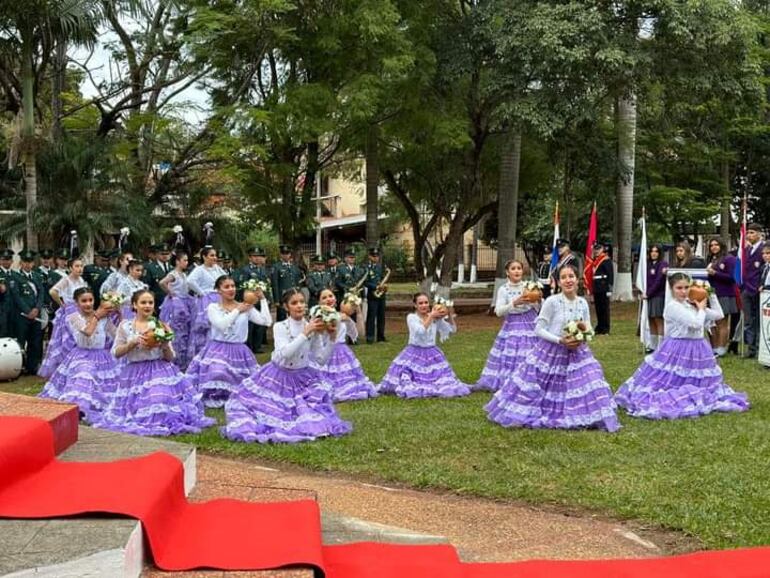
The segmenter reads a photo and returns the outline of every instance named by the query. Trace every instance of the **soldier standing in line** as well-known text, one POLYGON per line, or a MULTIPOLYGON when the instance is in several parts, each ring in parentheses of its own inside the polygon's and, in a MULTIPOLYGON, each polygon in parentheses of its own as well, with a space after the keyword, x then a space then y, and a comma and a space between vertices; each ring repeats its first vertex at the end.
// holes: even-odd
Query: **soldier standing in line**
POLYGON ((20 254, 21 270, 13 275, 9 288, 13 300, 14 308, 13 324, 15 328, 15 336, 22 350, 26 350, 25 365, 24 369, 27 375, 35 375, 42 360, 43 350, 43 334, 40 316, 44 306, 43 294, 44 289, 37 276, 33 274, 35 253, 26 249, 20 254))
POLYGON ((272 281, 273 299, 277 306, 276 320, 279 322, 287 318, 287 312, 281 305, 281 295, 287 290, 293 288, 299 289, 301 284, 302 274, 300 270, 292 261, 292 249, 287 245, 280 245, 279 249, 280 257, 280 261, 273 266, 272 275, 272 281))
POLYGON ((344 253, 344 264, 338 267, 337 274, 335 281, 335 286, 339 296, 338 301, 340 304, 346 292, 350 290, 361 278, 365 271, 356 265, 356 259, 355 252, 351 249, 347 249, 344 253))
POLYGON ((329 273, 325 269, 325 261, 321 255, 315 255, 311 261, 313 269, 307 279, 307 285, 309 293, 309 306, 311 307, 318 304, 320 293, 325 289, 334 287, 334 281, 329 273))
MULTIPOLYGON (((43 298, 44 306, 50 319, 53 319, 53 301, 49 293, 50 288, 54 286, 50 280, 53 270, 53 262, 54 252, 50 249, 43 249, 40 253, 40 265, 34 269, 34 273, 37 277, 43 287, 43 298)), ((51 331, 52 325, 50 322, 44 332, 44 340, 46 334, 51 331)))
MULTIPOLYGON (((242 292, 241 285, 248 280, 254 280, 264 282, 270 285, 271 272, 266 266, 266 254, 264 249, 258 246, 256 246, 248 250, 249 263, 242 268, 236 271, 237 276, 236 281, 239 293, 242 297, 242 292)), ((249 329, 248 344, 253 353, 263 353, 267 340, 267 327, 259 325, 250 322, 249 329)), ((269 288, 265 296, 271 303, 273 295, 269 288)), ((261 311, 261 303, 256 303, 255 308, 261 311)))
POLYGON ((12 269, 12 262, 15 252, 9 249, 5 249, 0 252, 0 337, 15 337, 15 325, 13 317, 14 304, 11 292, 11 288, 15 273, 12 269))
POLYGON ((593 246, 593 261, 592 265, 593 273, 593 289, 594 303, 597 319, 597 323, 595 329, 596 334, 610 334, 610 300, 613 288, 614 278, 614 273, 613 264, 608 254, 609 244, 604 244, 600 242, 596 242, 593 246))
POLYGON ((101 296, 101 288, 104 282, 110 274, 109 263, 109 259, 110 251, 103 250, 95 253, 94 258, 94 263, 85 266, 82 277, 88 284, 92 290, 94 297, 94 309, 99 307, 101 296))
POLYGON ((337 299, 337 306, 341 305, 342 297, 336 284, 339 267, 339 260, 338 256, 335 252, 330 250, 326 255, 326 270, 329 274, 332 283, 331 288, 334 292, 337 299))
POLYGON ((367 274, 365 285, 367 292, 367 302, 368 308, 366 318, 366 340, 368 344, 374 343, 376 337, 376 342, 386 342, 385 334, 386 280, 386 269, 380 261, 380 250, 376 247, 371 247, 368 252, 369 261, 366 267, 367 274), (382 294, 377 296, 378 291, 382 294))
POLYGON ((551 289, 551 294, 555 294, 561 292, 558 283, 560 270, 567 264, 571 264, 576 267, 578 271, 583 271, 577 258, 571 251, 570 242, 565 239, 558 239, 556 243, 559 259, 554 269, 551 273, 551 279, 550 283, 551 289))
POLYGON ((156 309, 159 312, 163 301, 166 295, 159 283, 163 279, 171 272, 172 268, 169 261, 171 254, 169 245, 165 243, 151 245, 150 254, 154 255, 154 259, 147 261, 144 265, 144 274, 142 279, 147 285, 149 289, 153 294, 155 299, 156 309))

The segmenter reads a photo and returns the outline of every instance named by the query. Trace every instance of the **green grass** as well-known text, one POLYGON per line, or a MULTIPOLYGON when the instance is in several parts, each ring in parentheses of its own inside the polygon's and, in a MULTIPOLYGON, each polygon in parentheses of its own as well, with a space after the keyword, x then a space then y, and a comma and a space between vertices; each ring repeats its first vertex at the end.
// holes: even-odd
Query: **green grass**
MULTIPOLYGON (((453 400, 407 400, 387 398, 338 405, 341 415, 353 423, 355 432, 345 437, 295 445, 268 445, 233 443, 220 437, 216 428, 178 439, 196 444, 202 451, 240 458, 256 458, 423 488, 446 489, 457 493, 589 511, 685 532, 712 548, 770 544, 770 478, 767 460, 770 453, 770 374, 755 363, 730 357, 722 363, 728 384, 749 394, 753 409, 743 414, 714 415, 692 420, 654 422, 622 417, 623 429, 615 435, 594 431, 538 431, 501 428, 487 421, 483 407, 491 395, 479 393, 453 400)), ((631 320, 614 323, 612 337, 598 339, 592 346, 614 388, 634 371, 642 357, 631 320)), ((495 335, 495 330, 461 331, 443 347, 460 378, 471 383, 477 379, 495 335)), ((388 343, 375 346, 360 345, 355 350, 371 378, 379 380, 406 340, 401 334, 388 343)), ((27 379, 0 386, 1 389, 33 394, 41 386, 27 379)))

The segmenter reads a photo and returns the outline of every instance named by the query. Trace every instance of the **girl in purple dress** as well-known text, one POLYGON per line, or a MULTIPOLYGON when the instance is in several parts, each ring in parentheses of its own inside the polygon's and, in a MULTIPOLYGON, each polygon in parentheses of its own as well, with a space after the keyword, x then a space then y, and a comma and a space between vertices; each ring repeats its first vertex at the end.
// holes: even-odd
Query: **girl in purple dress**
POLYGON ((131 303, 131 299, 134 293, 148 288, 147 284, 141 280, 144 273, 144 264, 140 261, 132 260, 128 263, 127 272, 127 276, 121 280, 117 288, 116 292, 122 296, 125 300, 121 308, 121 312, 123 320, 129 320, 134 318, 134 312, 131 303))
POLYGON ((708 279, 714 289, 723 313, 723 317, 717 320, 715 326, 710 333, 710 340, 714 354, 720 358, 727 353, 731 325, 729 316, 735 315, 739 313, 737 305, 737 285, 733 275, 737 261, 736 257, 728 253, 725 245, 718 237, 709 241, 708 247, 710 259, 707 267, 708 279))
POLYGON ((107 429, 140 435, 152 435, 165 436, 186 433, 196 433, 216 421, 205 416, 201 396, 190 382, 173 363, 174 351, 170 341, 153 344, 148 334, 158 322, 152 317, 155 305, 153 292, 147 290, 140 290, 132 295, 131 302, 135 312, 135 319, 123 321, 118 328, 112 353, 119 358, 125 358, 126 363, 120 364, 119 384, 104 414, 95 425, 107 429))
POLYGON ((65 319, 77 311, 77 306, 74 300, 74 292, 81 287, 87 287, 86 281, 82 279, 83 261, 79 258, 68 259, 69 274, 61 279, 50 289, 49 293, 54 302, 59 306, 53 319, 54 327, 44 359, 38 372, 39 377, 50 378, 60 364, 75 345, 75 337, 65 319))
POLYGON ((330 358, 336 338, 336 327, 327 327, 320 317, 308 322, 305 318, 305 298, 298 289, 289 289, 282 295, 282 303, 289 316, 286 320, 275 324, 273 330, 275 348, 270 362, 261 367, 234 391, 225 405, 226 425, 222 431, 223 435, 232 440, 250 442, 296 442, 313 440, 320 437, 339 436, 349 433, 353 427, 339 418, 332 401, 330 385, 322 380, 320 373, 309 366, 311 360, 322 365, 330 358))
POLYGON ((205 407, 222 407, 235 389, 259 368, 253 354, 246 344, 248 336, 249 322, 267 327, 272 324, 269 306, 264 295, 257 289, 261 307, 258 311, 252 304, 236 302, 236 285, 232 277, 225 275, 216 280, 215 287, 220 297, 220 302, 210 304, 207 309, 208 318, 211 325, 211 334, 208 342, 192 361, 187 371, 187 375, 191 382, 203 396, 205 407))
POLYGON ((497 391, 506 377, 511 374, 524 359, 535 342, 535 322, 540 303, 532 303, 523 297, 525 290, 523 281, 524 265, 519 260, 509 260, 505 267, 508 281, 498 289, 495 308, 495 314, 499 317, 506 317, 503 325, 495 340, 480 378, 473 389, 497 391))
MULTIPOLYGON (((332 400, 336 402, 359 400, 376 397, 377 391, 375 386, 364 373, 360 363, 346 342, 346 338, 350 338, 353 342, 357 341, 359 334, 358 329, 351 318, 342 312, 341 322, 337 329, 336 338, 332 354, 326 364, 322 365, 310 363, 311 365, 320 371, 324 380, 332 386, 332 400)), ((332 289, 323 289, 319 295, 319 304, 335 308, 336 304, 336 297, 332 289)), ((362 318, 359 310, 358 315, 362 318)))
POLYGON ((572 264, 567 264, 559 272, 559 286, 562 292, 548 298, 544 303, 536 322, 537 341, 524 361, 504 383, 485 408, 489 419, 505 427, 556 428, 560 429, 597 428, 613 432, 620 428, 610 387, 604 378, 602 368, 593 356, 587 344, 568 334, 566 329, 573 324, 583 324, 586 334, 590 327, 590 311, 586 300, 577 295, 578 283, 578 269, 572 264))
POLYGON ((400 397, 411 398, 438 397, 455 397, 468 395, 470 391, 469 386, 459 381, 443 353, 435 344, 437 335, 443 343, 456 330, 453 308, 432 307, 428 295, 424 293, 416 293, 412 299, 416 311, 407 316, 409 335, 408 344, 392 362, 379 386, 380 393, 391 393, 400 397))
POLYGON ((133 261, 133 254, 129 252, 122 252, 118 259, 118 269, 110 274, 101 286, 101 290, 102 294, 114 292, 117 292, 120 285, 124 279, 128 277, 128 266, 131 261, 133 261))
POLYGON ((69 315, 66 320, 76 344, 56 370, 41 392, 40 397, 54 399, 78 405, 81 414, 86 421, 91 422, 97 420, 106 403, 106 396, 117 389, 119 372, 115 360, 105 346, 107 335, 115 336, 116 327, 110 317, 110 310, 104 305, 94 311, 94 296, 91 288, 81 287, 72 294, 79 311, 69 315))
POLYGON ((159 316, 160 320, 171 326, 175 333, 175 347, 176 355, 174 362, 182 371, 186 371, 191 359, 188 354, 191 326, 195 303, 194 299, 190 294, 186 271, 189 263, 189 258, 187 254, 182 252, 176 252, 174 259, 174 269, 159 281, 159 285, 167 295, 161 306, 159 316))
POLYGON ((662 258, 663 252, 660 244, 652 244, 648 251, 648 269, 646 274, 647 290, 641 297, 647 300, 647 312, 650 329, 650 343, 647 353, 654 351, 659 345, 664 335, 664 324, 663 315, 665 300, 666 277, 668 269, 668 263, 662 258))
POLYGON ((187 278, 189 288, 197 297, 191 325, 188 356, 191 360, 204 347, 208 339, 210 328, 210 323, 208 317, 208 306, 219 301, 219 295, 214 286, 217 279, 226 273, 217 263, 217 251, 212 247, 205 247, 200 251, 203 264, 194 268, 187 278))
POLYGON ((673 295, 665 309, 665 338, 658 350, 647 357, 631 378, 620 387, 615 397, 618 404, 626 409, 631 416, 653 419, 673 419, 698 416, 717 411, 744 411, 750 407, 745 393, 737 393, 724 383, 722 372, 704 335, 707 325, 722 318, 723 314, 716 294, 695 303, 688 301, 690 278, 682 273, 674 273, 669 280, 673 295))

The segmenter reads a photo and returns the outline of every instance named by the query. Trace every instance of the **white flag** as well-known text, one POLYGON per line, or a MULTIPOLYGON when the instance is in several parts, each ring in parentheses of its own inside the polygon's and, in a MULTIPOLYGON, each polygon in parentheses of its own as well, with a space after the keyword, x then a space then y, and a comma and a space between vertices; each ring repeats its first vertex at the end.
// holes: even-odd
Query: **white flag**
MULTIPOLYGON (((643 211, 643 215, 640 220, 641 230, 641 239, 639 260, 636 279, 636 285, 641 295, 646 295, 647 291, 647 246, 646 219, 643 211)), ((640 339, 645 348, 651 348, 651 343, 650 330, 648 312, 648 303, 646 299, 642 299, 641 304, 640 321, 640 339)))

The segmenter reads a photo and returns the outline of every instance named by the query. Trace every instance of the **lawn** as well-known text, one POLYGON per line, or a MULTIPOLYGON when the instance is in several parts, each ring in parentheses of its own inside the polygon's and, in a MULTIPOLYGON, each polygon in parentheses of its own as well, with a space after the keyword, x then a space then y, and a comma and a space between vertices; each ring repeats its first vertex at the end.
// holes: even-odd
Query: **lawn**
MULTIPOLYGON (((198 445, 202 451, 240 458, 253 458, 294 464, 311 469, 347 473, 376 480, 508 500, 545 504, 635 520, 687 533, 711 548, 770 544, 770 476, 768 472, 770 409, 770 373, 754 363, 729 356, 722 364, 728 384, 749 394, 753 408, 745 414, 714 415, 694 420, 653 422, 622 417, 623 429, 614 435, 596 431, 563 432, 505 429, 488 422, 482 408, 491 395, 480 393, 454 400, 406 400, 387 398, 338 405, 341 415, 355 425, 351 436, 295 445, 267 445, 234 443, 221 438, 215 428, 178 439, 198 445)), ((600 337, 592 346, 614 389, 630 375, 643 357, 634 333, 635 326, 627 309, 625 319, 614 323, 612 337, 600 337)), ((492 328, 461 331, 443 347, 460 378, 471 383, 477 379, 496 332, 492 328)), ((371 378, 379 380, 406 340, 404 334, 394 334, 388 343, 375 346, 360 345, 355 350, 371 378)), ((30 394, 39 390, 40 384, 25 379, 9 384, 0 384, 0 389, 30 394)))

